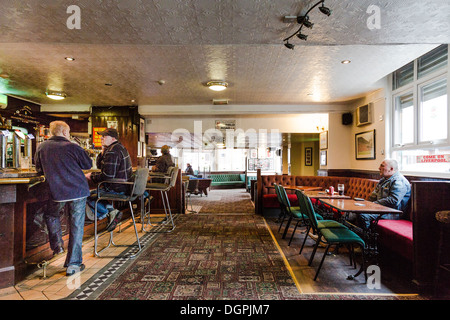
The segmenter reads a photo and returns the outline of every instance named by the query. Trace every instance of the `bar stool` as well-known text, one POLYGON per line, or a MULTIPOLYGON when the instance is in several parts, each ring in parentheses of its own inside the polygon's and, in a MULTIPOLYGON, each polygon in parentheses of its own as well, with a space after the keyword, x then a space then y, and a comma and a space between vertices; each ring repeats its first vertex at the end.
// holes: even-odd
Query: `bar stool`
POLYGON ((187 185, 186 192, 187 204, 187 208, 188 208, 190 203, 191 209, 187 211, 191 213, 197 213, 197 211, 193 210, 193 208, 191 200, 191 195, 194 194, 198 194, 199 192, 198 188, 199 180, 195 179, 189 179, 187 185))
MULTIPOLYGON (((100 182, 97 187, 97 191, 94 214, 94 255, 100 257, 101 252, 108 248, 111 244, 117 246, 113 240, 113 231, 110 231, 110 236, 108 245, 99 251, 98 250, 98 239, 104 232, 99 235, 97 225, 97 205, 100 200, 119 201, 128 202, 132 219, 137 242, 137 246, 140 249, 134 254, 128 257, 132 258, 138 254, 142 249, 142 247, 139 238, 133 211, 132 202, 141 197, 145 191, 146 184, 148 179, 149 172, 149 168, 139 168, 136 172, 134 178, 134 182, 120 181, 112 180, 100 182), (101 190, 101 185, 105 183, 120 185, 127 185, 131 187, 129 193, 123 194, 109 193, 101 190)), ((136 245, 120 245, 129 247, 136 246, 136 245)))
POLYGON ((166 174, 158 174, 151 173, 149 176, 152 178, 157 178, 166 180, 164 183, 154 182, 156 183, 147 183, 146 190, 151 191, 160 191, 161 193, 162 200, 165 214, 165 218, 160 224, 164 225, 169 223, 169 218, 171 223, 171 229, 166 230, 162 231, 149 231, 145 230, 145 216, 149 217, 147 225, 154 226, 151 222, 150 217, 150 201, 148 211, 144 208, 142 223, 142 231, 147 232, 155 233, 164 232, 172 232, 175 228, 175 224, 172 215, 168 195, 168 191, 175 186, 177 180, 178 174, 178 167, 170 167, 166 174))
POLYGON ((445 236, 450 235, 450 210, 443 211, 438 211, 435 215, 436 219, 439 223, 440 232, 438 245, 437 260, 435 276, 434 283, 434 295, 438 294, 440 276, 442 271, 444 271, 450 274, 450 261, 444 261, 443 256, 444 258, 445 254, 443 255, 445 244, 445 236))

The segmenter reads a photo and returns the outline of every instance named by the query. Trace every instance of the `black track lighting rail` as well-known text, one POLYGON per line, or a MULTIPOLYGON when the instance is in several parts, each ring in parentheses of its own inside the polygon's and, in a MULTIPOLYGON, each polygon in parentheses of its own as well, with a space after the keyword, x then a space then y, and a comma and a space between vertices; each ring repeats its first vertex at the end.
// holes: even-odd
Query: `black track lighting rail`
POLYGON ((322 13, 328 16, 331 14, 331 10, 328 8, 324 6, 324 4, 325 0, 321 0, 311 7, 304 15, 300 16, 297 17, 297 21, 300 25, 299 29, 291 35, 283 40, 285 42, 285 46, 290 49, 294 49, 295 45, 288 42, 293 37, 297 35, 298 38, 306 41, 308 36, 301 33, 302 27, 311 28, 313 27, 313 23, 310 22, 308 14, 316 7, 321 4, 323 5, 319 9, 322 13))

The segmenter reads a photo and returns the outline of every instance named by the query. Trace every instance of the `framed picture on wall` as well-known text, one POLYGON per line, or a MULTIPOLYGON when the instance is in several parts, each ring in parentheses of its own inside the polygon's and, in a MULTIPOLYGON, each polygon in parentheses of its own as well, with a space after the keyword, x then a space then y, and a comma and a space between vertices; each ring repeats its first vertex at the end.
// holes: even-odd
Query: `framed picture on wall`
POLYGON ((140 142, 138 142, 137 149, 137 157, 142 157, 142 143, 140 142))
POLYGON ((320 165, 323 166, 327 165, 327 152, 326 150, 322 150, 321 152, 320 150, 320 165))
POLYGON ((141 142, 145 142, 145 119, 141 118, 140 118, 139 135, 139 141, 141 142))
POLYGON ((312 166, 312 147, 308 147, 306 148, 305 149, 305 166, 312 166))
POLYGON ((319 139, 320 147, 321 151, 323 149, 327 149, 328 147, 328 131, 324 131, 319 134, 319 139))
POLYGON ((355 134, 355 154, 356 160, 372 160, 376 158, 375 149, 376 142, 375 139, 375 130, 370 130, 372 131, 367 131, 355 134))

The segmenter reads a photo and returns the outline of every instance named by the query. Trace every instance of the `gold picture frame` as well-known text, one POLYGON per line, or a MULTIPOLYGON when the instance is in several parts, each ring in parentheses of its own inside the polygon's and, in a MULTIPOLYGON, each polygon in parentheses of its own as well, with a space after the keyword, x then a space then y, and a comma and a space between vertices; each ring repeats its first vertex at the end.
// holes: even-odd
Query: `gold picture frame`
POLYGON ((319 140, 320 148, 321 150, 329 148, 328 147, 328 131, 324 131, 319 134, 319 140))

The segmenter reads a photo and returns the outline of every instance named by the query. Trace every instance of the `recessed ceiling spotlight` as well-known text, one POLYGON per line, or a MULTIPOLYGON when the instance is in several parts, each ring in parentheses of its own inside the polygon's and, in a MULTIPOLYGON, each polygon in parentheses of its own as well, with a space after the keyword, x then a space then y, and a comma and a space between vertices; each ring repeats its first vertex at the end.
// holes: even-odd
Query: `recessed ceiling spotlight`
POLYGON ((72 57, 65 57, 65 60, 69 61, 73 61, 76 59, 72 57))
POLYGON ((352 62, 349 60, 344 60, 340 62, 343 64, 348 64, 352 62))
POLYGON ((224 81, 210 81, 206 84, 209 88, 210 89, 216 91, 222 91, 226 89, 228 85, 228 83, 224 81))
POLYGON ((64 92, 52 91, 48 91, 44 94, 46 94, 48 98, 55 100, 62 100, 66 98, 66 94, 64 92))

